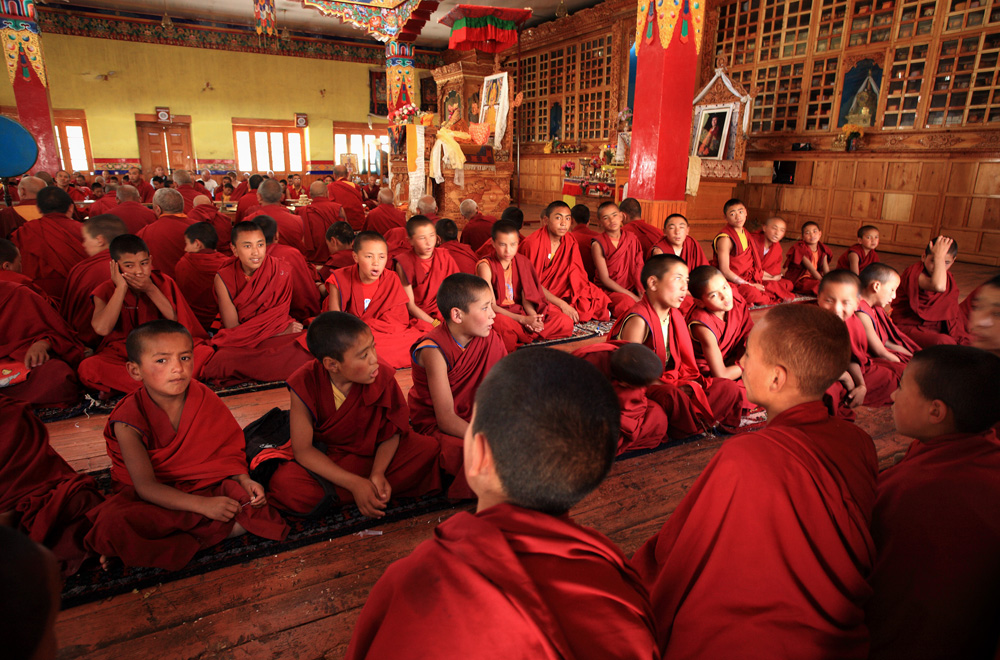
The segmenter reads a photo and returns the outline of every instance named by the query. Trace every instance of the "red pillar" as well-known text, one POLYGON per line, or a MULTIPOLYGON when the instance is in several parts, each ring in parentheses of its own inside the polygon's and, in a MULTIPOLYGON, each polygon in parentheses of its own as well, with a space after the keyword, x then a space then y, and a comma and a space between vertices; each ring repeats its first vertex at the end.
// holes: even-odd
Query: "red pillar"
POLYGON ((37 23, 24 17, 0 14, 0 40, 10 80, 13 88, 20 121, 36 140, 39 148, 38 158, 31 171, 45 170, 53 174, 61 168, 59 153, 57 148, 48 90, 48 81, 40 43, 40 35, 37 23))

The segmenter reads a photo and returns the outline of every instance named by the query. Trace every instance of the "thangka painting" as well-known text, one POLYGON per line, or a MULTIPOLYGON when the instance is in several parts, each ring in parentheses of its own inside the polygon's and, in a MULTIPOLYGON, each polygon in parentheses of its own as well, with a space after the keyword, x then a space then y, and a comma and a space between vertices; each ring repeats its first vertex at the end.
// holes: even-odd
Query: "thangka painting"
POLYGON ((430 112, 437 112, 437 99, 438 101, 437 85, 433 77, 428 76, 420 79, 420 107, 421 111, 430 112))
POLYGON ((468 104, 468 115, 467 119, 469 123, 478 123, 480 111, 480 92, 476 91, 469 97, 468 104))
POLYGON ((841 127, 847 124, 853 124, 864 127, 874 126, 876 110, 878 105, 883 73, 882 67, 869 58, 860 61, 845 74, 842 89, 842 93, 837 126, 841 127))
POLYGON ((382 71, 369 71, 370 85, 370 96, 369 113, 373 115, 384 116, 388 116, 387 79, 386 73, 383 69, 382 71))
POLYGON ((486 123, 495 135, 495 144, 500 144, 506 129, 507 113, 509 107, 508 90, 508 77, 506 72, 485 77, 481 93, 481 103, 479 119, 479 123, 486 123))

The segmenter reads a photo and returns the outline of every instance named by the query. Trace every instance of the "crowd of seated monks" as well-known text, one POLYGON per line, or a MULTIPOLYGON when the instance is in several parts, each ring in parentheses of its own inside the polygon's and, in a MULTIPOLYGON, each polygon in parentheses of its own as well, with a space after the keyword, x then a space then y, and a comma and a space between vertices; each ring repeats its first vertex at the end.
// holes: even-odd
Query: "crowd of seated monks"
MULTIPOLYGON (((233 222, 200 193, 187 199, 190 173, 175 171, 177 186, 152 192, 152 218, 135 231, 112 209, 80 221, 67 190, 23 178, 20 185, 38 211, 0 244, 0 357, 11 376, 0 392, 0 523, 16 527, 49 550, 2 540, 0 594, 33 569, 36 589, 45 589, 55 562, 65 575, 89 561, 180 570, 200 550, 240 533, 281 541, 288 533, 287 517, 319 517, 337 505, 354 503, 364 516, 381 518, 393 497, 438 494, 478 501, 476 513, 456 513, 409 557, 393 564, 375 586, 358 621, 347 657, 392 657, 405 636, 424 657, 622 657, 995 658, 1000 627, 1000 523, 991 508, 1000 492, 1000 387, 1000 277, 985 282, 961 303, 950 272, 958 244, 940 235, 902 275, 878 260, 878 228, 866 225, 837 265, 813 223, 783 260, 784 221, 773 217, 751 235, 743 202, 729 200, 710 262, 688 234, 684 216, 668 217, 662 232, 643 222, 636 200, 601 204, 596 236, 582 231, 582 212, 558 201, 545 208, 541 228, 524 238, 522 212, 508 208, 498 220, 481 215, 471 199, 460 209, 477 245, 462 242, 453 220, 438 218, 428 198, 407 221, 384 188, 369 212, 342 169, 331 183, 310 184, 311 203, 293 214, 280 202, 289 194, 274 178, 248 177, 252 199, 233 222), (712 431, 729 436, 662 528, 629 559, 600 533, 575 525, 566 513, 604 480, 616 455, 712 431), (107 495, 57 455, 31 407, 72 404, 81 386, 120 398, 103 429, 115 488, 107 495), (209 386, 284 380, 289 398, 285 436, 252 439, 209 386), (892 406, 896 429, 914 440, 903 460, 880 475, 873 439, 852 421, 861 406, 892 406), (567 352, 518 345, 571 336, 575 322, 612 321, 606 341, 567 352), (740 434, 741 420, 753 409, 766 412, 766 428, 740 434), (411 368, 413 387, 405 397, 394 377, 397 368, 411 368), (754 325, 748 310, 753 305, 775 305, 754 325), (812 294, 816 304, 783 303, 812 294)), ((45 625, 19 627, 28 644, 41 644, 45 625)), ((37 614, 20 609, 13 620, 49 614, 42 597, 37 614)), ((139 188, 125 184, 116 190, 132 201, 139 188)))

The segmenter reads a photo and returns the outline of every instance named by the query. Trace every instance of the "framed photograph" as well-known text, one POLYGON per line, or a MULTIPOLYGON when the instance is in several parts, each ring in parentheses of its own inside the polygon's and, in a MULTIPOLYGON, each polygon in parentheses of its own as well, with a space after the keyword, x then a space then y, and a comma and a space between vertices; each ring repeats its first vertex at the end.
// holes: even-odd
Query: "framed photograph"
POLYGON ((696 107, 693 132, 694 138, 690 154, 704 159, 721 160, 725 158, 727 138, 728 138, 733 109, 731 105, 709 105, 696 107))

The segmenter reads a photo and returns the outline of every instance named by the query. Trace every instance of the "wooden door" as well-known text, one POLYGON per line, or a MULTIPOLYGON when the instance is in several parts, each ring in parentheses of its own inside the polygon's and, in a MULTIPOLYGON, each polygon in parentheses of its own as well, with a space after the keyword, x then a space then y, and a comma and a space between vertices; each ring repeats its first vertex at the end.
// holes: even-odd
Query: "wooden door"
POLYGON ((144 172, 150 172, 159 165, 169 172, 175 169, 185 169, 192 171, 194 164, 192 144, 189 124, 165 124, 136 121, 141 165, 144 172))
POLYGON ((193 173, 194 163, 190 125, 172 124, 165 127, 165 135, 168 161, 170 171, 177 169, 185 169, 193 173))

